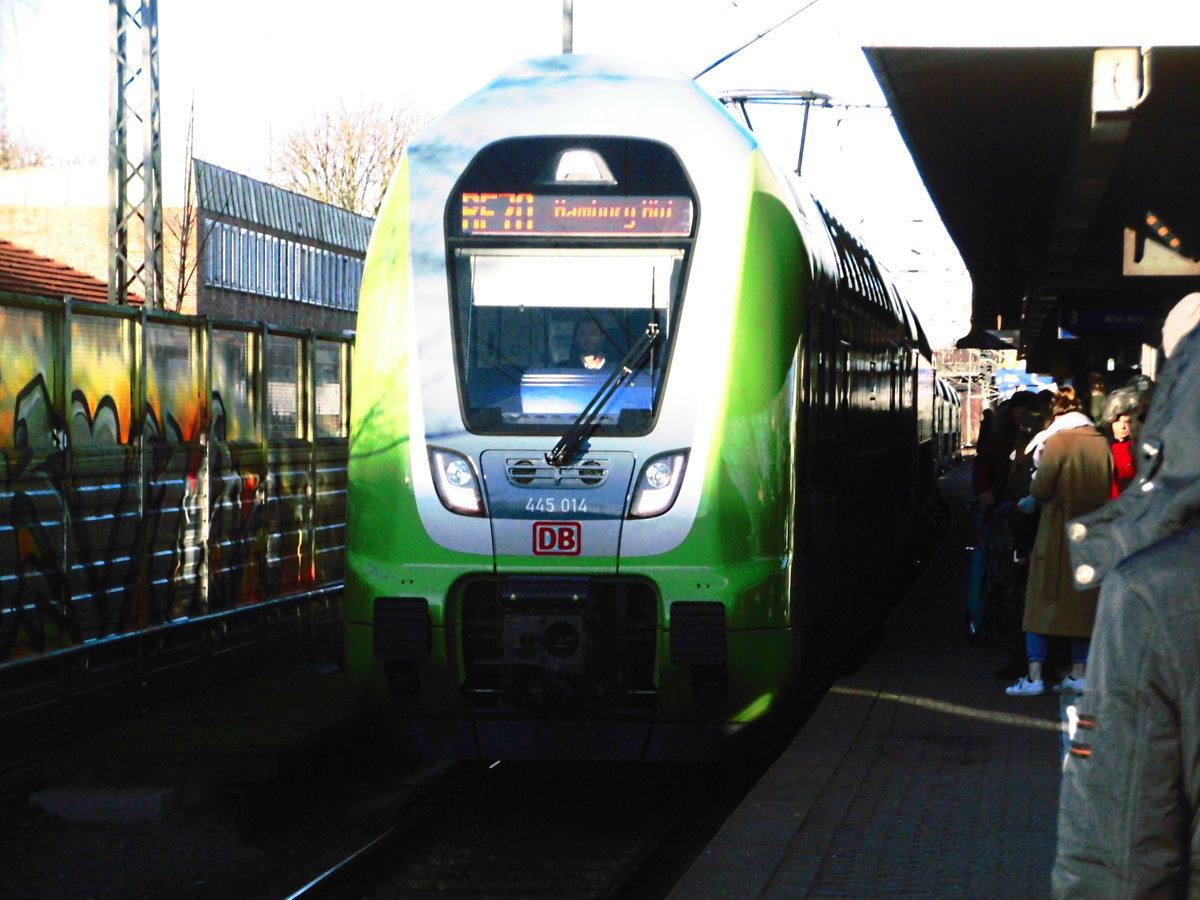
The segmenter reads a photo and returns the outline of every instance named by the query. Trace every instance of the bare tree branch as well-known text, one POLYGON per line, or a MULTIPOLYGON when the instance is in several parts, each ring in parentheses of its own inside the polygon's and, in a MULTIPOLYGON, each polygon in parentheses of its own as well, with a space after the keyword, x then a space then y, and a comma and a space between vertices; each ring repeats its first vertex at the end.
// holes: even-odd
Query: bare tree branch
POLYGON ((433 116, 420 112, 411 101, 387 112, 378 104, 355 109, 341 108, 318 115, 314 121, 287 134, 269 164, 270 180, 277 186, 368 216, 376 215, 391 176, 409 139, 433 116))
POLYGON ((197 293, 210 239, 214 232, 212 214, 227 214, 232 206, 233 190, 231 182, 224 181, 214 190, 210 187, 207 201, 208 219, 202 218, 195 175, 194 142, 194 102, 189 115, 184 157, 183 190, 183 206, 175 211, 164 211, 164 229, 171 235, 178 247, 178 270, 163 273, 169 278, 174 276, 174 285, 168 284, 168 289, 174 299, 174 311, 182 313, 189 295, 197 293))
POLYGON ((46 162, 46 154, 43 148, 37 146, 27 141, 20 136, 0 127, 0 169, 13 169, 40 166, 46 162))
POLYGON ((182 311, 189 286, 196 275, 208 234, 202 234, 197 242, 195 258, 188 258, 191 251, 191 237, 197 225, 193 180, 194 99, 189 114, 184 160, 184 204, 178 216, 165 216, 165 224, 177 242, 179 255, 174 294, 174 312, 182 311))

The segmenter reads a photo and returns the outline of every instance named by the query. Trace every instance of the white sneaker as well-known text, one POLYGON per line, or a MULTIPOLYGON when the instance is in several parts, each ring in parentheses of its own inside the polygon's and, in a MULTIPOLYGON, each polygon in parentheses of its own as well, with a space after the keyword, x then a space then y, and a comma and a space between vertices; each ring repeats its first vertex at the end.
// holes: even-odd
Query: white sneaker
POLYGON ((1014 684, 1006 689, 1006 694, 1010 696, 1039 696, 1045 693, 1044 683, 1042 679, 1031 680, 1026 677, 1022 677, 1014 684))
POLYGON ((1061 682, 1052 688, 1053 692, 1058 693, 1082 693, 1085 686, 1085 678, 1081 677, 1077 678, 1068 674, 1063 678, 1061 682))

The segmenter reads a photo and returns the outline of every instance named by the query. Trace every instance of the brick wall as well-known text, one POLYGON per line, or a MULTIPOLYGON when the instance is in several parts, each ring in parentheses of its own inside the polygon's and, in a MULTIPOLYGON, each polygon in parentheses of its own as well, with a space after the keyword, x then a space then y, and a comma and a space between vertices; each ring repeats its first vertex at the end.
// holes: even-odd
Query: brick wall
MULTIPOLYGON (((0 235, 15 244, 57 261, 106 282, 108 278, 108 208, 101 207, 0 205, 0 235)), ((194 271, 195 251, 189 251, 183 305, 179 307, 178 290, 181 269, 179 232, 183 217, 181 209, 166 209, 164 213, 163 264, 165 305, 168 310, 192 314, 197 313, 197 293, 194 271)), ((130 226, 130 259, 140 263, 143 237, 138 221, 130 226)), ((129 287, 133 293, 142 294, 136 283, 129 287)), ((193 238, 189 243, 193 249, 196 243, 193 238)))
POLYGON ((201 312, 215 317, 245 321, 263 321, 273 324, 340 333, 354 330, 356 326, 356 313, 349 312, 312 305, 298 303, 294 301, 214 288, 204 289, 201 312))
POLYGON ((108 214, 106 208, 82 207, 0 206, 0 235, 18 245, 104 281, 108 280, 108 214))

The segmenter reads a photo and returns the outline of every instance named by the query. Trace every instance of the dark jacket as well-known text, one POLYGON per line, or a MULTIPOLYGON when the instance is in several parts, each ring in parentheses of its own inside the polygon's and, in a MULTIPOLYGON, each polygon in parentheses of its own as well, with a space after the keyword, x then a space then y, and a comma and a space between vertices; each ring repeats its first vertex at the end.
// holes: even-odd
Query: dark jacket
POLYGON ((1057 856, 1051 881, 1055 897, 1200 897, 1200 407, 1200 327, 1182 339, 1165 365, 1138 442, 1138 473, 1126 490, 1108 505, 1067 525, 1076 580, 1082 587, 1102 584, 1084 692, 1078 700, 1078 725, 1065 766, 1059 809, 1057 856))
MULTIPOLYGON (((1016 436, 1011 428, 999 428, 993 430, 986 440, 980 443, 972 467, 972 487, 977 495, 986 492, 993 493, 995 503, 1003 498, 1016 436)), ((1002 411, 1002 415, 1008 415, 1008 411, 1002 411)))

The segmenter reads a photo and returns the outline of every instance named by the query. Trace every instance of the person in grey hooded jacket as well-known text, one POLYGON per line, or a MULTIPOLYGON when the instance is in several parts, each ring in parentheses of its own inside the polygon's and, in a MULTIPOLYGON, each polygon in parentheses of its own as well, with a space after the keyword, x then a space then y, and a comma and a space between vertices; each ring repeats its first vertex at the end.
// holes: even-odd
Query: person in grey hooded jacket
POLYGON ((1078 698, 1076 727, 1064 767, 1059 809, 1057 854, 1051 878, 1054 897, 1200 897, 1200 326, 1200 293, 1185 297, 1166 319, 1163 348, 1167 358, 1138 442, 1138 474, 1123 494, 1101 509, 1068 523, 1067 530, 1076 581, 1080 586, 1101 585, 1085 692, 1078 698))

